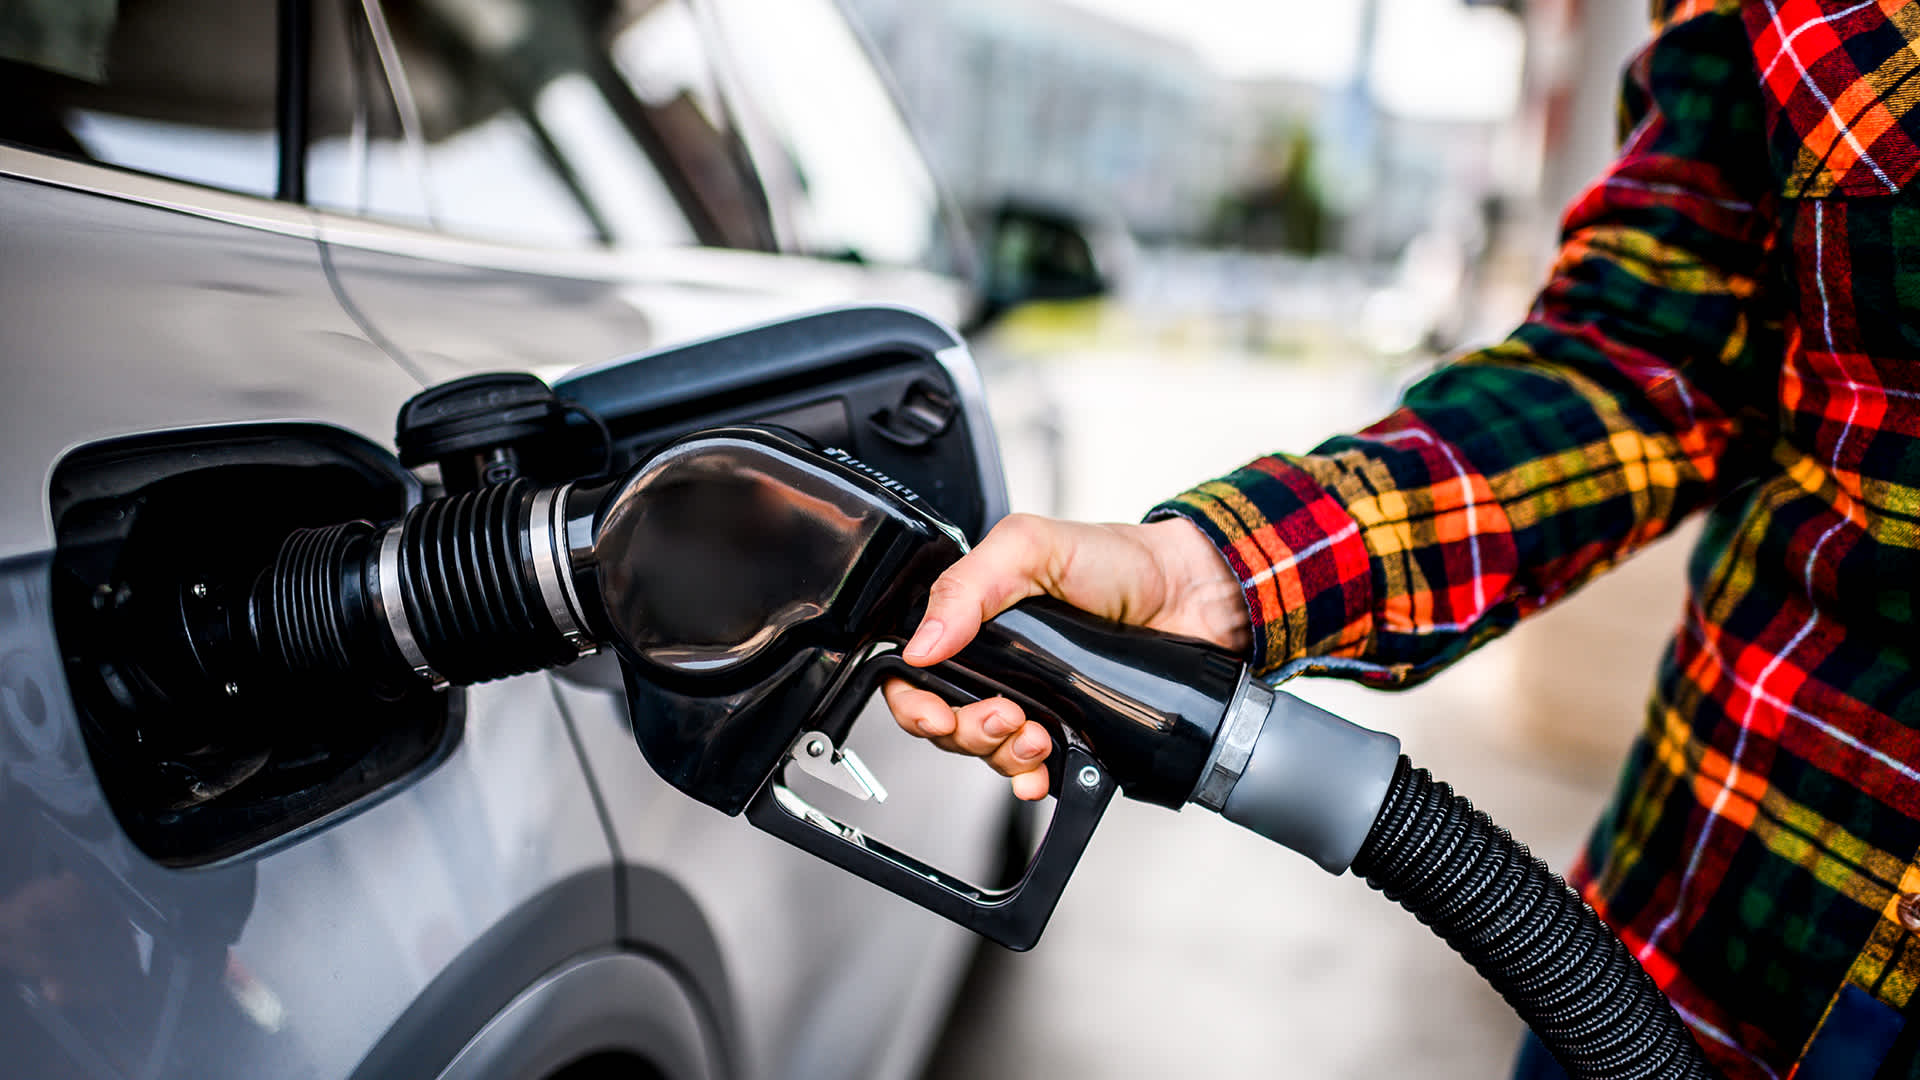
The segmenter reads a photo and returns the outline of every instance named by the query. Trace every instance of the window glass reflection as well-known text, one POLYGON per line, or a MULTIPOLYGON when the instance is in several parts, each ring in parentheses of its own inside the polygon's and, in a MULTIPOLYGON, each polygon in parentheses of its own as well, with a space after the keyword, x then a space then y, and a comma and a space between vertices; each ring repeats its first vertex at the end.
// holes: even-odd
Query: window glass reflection
POLYGON ((431 225, 428 215, 423 156, 406 142, 388 81, 357 0, 317 0, 315 11, 307 180, 309 202, 324 209, 423 226, 431 225))
POLYGON ((275 5, 242 0, 125 0, 117 5, 71 0, 67 3, 0 3, 0 141, 248 194, 272 196, 277 185, 275 5))
POLYGON ((535 101, 535 113, 559 147, 563 147, 590 202, 601 210, 604 222, 616 243, 631 246, 666 243, 691 244, 697 241, 694 231, 658 172, 621 123, 604 98, 586 76, 577 72, 558 77, 541 90, 535 101))
POLYGON ((348 3, 345 67, 354 83, 360 127, 316 140, 309 151, 310 184, 315 204, 372 217, 512 243, 565 248, 590 246, 607 238, 533 114, 535 93, 515 58, 537 26, 518 3, 389 3, 377 9, 388 34, 357 16, 348 3))
POLYGON ((504 240, 569 247, 600 243, 639 247, 702 242, 765 248, 772 243, 763 200, 748 180, 694 20, 683 0, 599 0, 577 3, 536 3, 531 0, 398 0, 375 8, 384 23, 356 17, 360 2, 344 0, 346 29, 321 68, 348 91, 325 123, 318 121, 308 169, 315 202, 333 209, 504 240))
POLYGON ((611 95, 627 105, 635 133, 664 164, 667 175, 681 186, 676 195, 698 223, 703 241, 714 245, 770 251, 775 244, 764 192, 760 190, 718 84, 707 42, 692 10, 684 0, 622 0, 606 24, 605 49, 626 92, 611 95))
POLYGON ((726 0, 718 5, 727 42, 778 145, 779 160, 760 162, 764 171, 783 174, 796 231, 808 253, 867 262, 949 269, 951 260, 937 191, 912 139, 864 49, 830 0, 726 0))

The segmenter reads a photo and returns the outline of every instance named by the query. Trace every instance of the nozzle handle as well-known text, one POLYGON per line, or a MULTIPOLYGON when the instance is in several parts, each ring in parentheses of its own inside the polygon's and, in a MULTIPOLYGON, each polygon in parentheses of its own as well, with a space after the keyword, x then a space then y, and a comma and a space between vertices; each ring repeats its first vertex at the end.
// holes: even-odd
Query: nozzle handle
POLYGON ((1003 693, 1052 730, 1056 741, 1082 745, 1117 779, 1127 797, 1177 810, 1189 800, 1205 769, 1222 720, 1247 674, 1240 656, 1209 642, 1129 625, 1089 613, 1047 596, 1023 601, 984 624, 973 642, 936 671, 981 697, 1003 693))
POLYGON ((1030 949, 1039 939, 1119 783, 1117 777, 1092 754, 1076 732, 1061 727, 1060 717, 1030 698, 951 662, 924 669, 909 665, 895 652, 882 650, 858 665, 818 718, 819 730, 841 739, 886 679, 899 678, 956 704, 1007 693, 1051 732, 1055 746, 1047 761, 1056 804, 1046 832, 1017 883, 999 890, 979 887, 876 840, 809 805, 776 774, 747 807, 746 815, 756 826, 1017 952, 1030 949))

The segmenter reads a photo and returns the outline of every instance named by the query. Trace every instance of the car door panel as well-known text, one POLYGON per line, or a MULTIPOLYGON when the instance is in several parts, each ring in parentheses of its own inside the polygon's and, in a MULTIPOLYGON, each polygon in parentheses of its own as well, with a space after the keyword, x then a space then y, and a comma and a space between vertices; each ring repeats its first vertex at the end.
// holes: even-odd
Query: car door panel
MULTIPOLYGON (((8 391, 0 406, 0 718, 0 980, 0 1037, 10 1074, 37 1076, 343 1077, 501 926, 538 923, 515 968, 462 987, 480 1013, 504 1007, 542 970, 613 941, 615 879, 605 833, 547 675, 508 680, 464 691, 464 733, 437 767, 387 786, 379 802, 285 845, 188 870, 160 865, 126 835, 107 800, 84 739, 54 623, 48 477, 70 447, 103 438, 248 419, 294 418, 322 422, 386 444, 397 407, 418 387, 339 305, 303 212, 0 148, 1 324, 7 326, 8 391)), ((449 1055, 487 1019, 480 1015, 453 1031, 449 1055)), ((248 491, 233 491, 232 512, 246 513, 248 491)))
MULTIPOLYGON (((260 1069, 232 1071, 233 1076, 289 1075, 297 1064, 329 1077, 353 1074, 382 1038, 450 971, 470 1011, 463 1019, 482 1022, 553 965, 611 942, 613 890, 605 843, 585 778, 556 712, 547 678, 536 675, 470 689, 463 743, 448 760, 404 792, 331 829, 260 862, 260 895, 234 954, 282 998, 290 1022, 299 1017, 299 1049, 260 1069), (501 927, 525 923, 539 929, 506 954, 514 962, 480 973, 466 957, 501 927)), ((473 1032, 461 1030, 450 1015, 442 1020, 448 1041, 473 1032)))
POLYGON ((658 334, 647 314, 622 300, 618 284, 601 277, 556 272, 556 265, 572 267, 573 260, 430 235, 403 228, 322 217, 318 219, 329 262, 346 301, 402 362, 427 385, 482 371, 564 371, 590 359, 605 359, 646 347, 658 334))
POLYGON ((527 370, 554 379, 577 369, 829 306, 860 302, 906 304, 951 325, 966 312, 966 290, 959 282, 918 271, 876 271, 824 260, 739 251, 668 247, 632 250, 548 251, 499 245, 319 212, 313 219, 346 304, 424 381, 430 383, 486 371, 527 370))
POLYGON ((5 968, 16 992, 0 1000, 0 1038, 22 1076, 346 1077, 444 972, 499 926, 530 920, 544 930, 541 941, 517 941, 512 965, 457 981, 473 1018, 467 1032, 443 1026, 452 1050, 548 967, 612 941, 614 890, 603 841, 577 758, 558 725, 537 722, 552 706, 546 677, 512 680, 474 693, 464 743, 441 768, 366 812, 271 855, 190 871, 158 866, 124 838, 96 784, 67 694, 47 611, 47 563, 25 558, 0 566, 0 689, 6 703, 0 739, 0 805, 9 827, 0 832, 0 917, 11 921, 5 968))
POLYGON ((646 1076, 645 1068, 675 1080, 710 1080, 725 1075, 707 1036, 699 1005, 688 995, 677 973, 653 959, 628 952, 608 952, 576 959, 563 968, 545 975, 483 1029, 439 1076, 441 1080, 509 1080, 549 1076, 581 1062, 581 1047, 588 1047, 599 1077, 619 1071, 646 1076), (638 1018, 628 1002, 648 1001, 647 1014, 638 1018))
MULTIPOLYGON (((933 1035, 975 939, 964 931, 761 831, 692 801, 657 779, 635 744, 621 694, 562 682, 625 864, 668 874, 695 899, 729 964, 727 975, 742 1061, 740 1075, 749 1077, 908 1076, 933 1035), (881 1073, 880 1064, 903 1056, 900 1072, 881 1073)), ((899 792, 914 786, 940 794, 903 813, 899 796, 873 815, 875 833, 911 846, 928 860, 974 880, 986 880, 1001 855, 993 843, 1005 818, 1001 781, 976 764, 963 772, 929 769, 934 752, 894 730, 883 711, 864 716, 852 744, 878 776, 899 792)), ((651 913, 632 909, 629 936, 647 936, 651 913)))
POLYGON ((303 211, 0 147, 0 231, 7 256, 0 260, 0 313, 7 329, 4 363, 14 386, 0 403, 0 459, 8 463, 0 490, 0 556, 42 551, 53 543, 44 501, 48 472, 64 451, 82 443, 144 431, 247 420, 316 416, 384 443, 390 438, 394 407, 419 386, 364 335, 338 306, 320 265, 303 211), (233 213, 233 222, 156 207, 161 199, 233 213))

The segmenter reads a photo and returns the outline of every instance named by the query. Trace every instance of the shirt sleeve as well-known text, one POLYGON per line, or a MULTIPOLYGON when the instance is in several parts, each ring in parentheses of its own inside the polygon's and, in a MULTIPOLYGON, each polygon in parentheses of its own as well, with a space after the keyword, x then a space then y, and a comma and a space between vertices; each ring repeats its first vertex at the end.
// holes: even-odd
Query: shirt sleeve
POLYGON ((1313 668, 1382 685, 1404 685, 1425 677, 1663 533, 1738 477, 1742 453, 1768 425, 1781 354, 1777 321, 1758 320, 1777 208, 1753 57, 1734 2, 1657 2, 1654 37, 1628 67, 1623 97, 1623 145, 1612 165, 1566 212, 1557 263, 1526 322, 1500 345, 1460 357, 1409 389, 1399 410, 1356 435, 1334 438, 1307 455, 1272 455, 1163 503, 1149 517, 1184 516, 1213 539, 1241 581, 1252 618, 1256 670, 1314 657, 1313 668))

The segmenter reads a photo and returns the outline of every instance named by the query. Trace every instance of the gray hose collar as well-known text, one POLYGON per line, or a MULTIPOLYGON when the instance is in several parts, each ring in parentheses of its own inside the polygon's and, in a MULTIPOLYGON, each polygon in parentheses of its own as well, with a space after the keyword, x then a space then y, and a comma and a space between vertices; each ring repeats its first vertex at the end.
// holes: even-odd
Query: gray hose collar
MULTIPOLYGON (((1228 819, 1304 855, 1335 875, 1345 872, 1365 842, 1388 791, 1399 759, 1401 745, 1395 736, 1364 728, 1283 692, 1275 692, 1242 771, 1227 794, 1221 813, 1228 819)), ((1235 713, 1230 713, 1227 729, 1233 726, 1235 713)))

